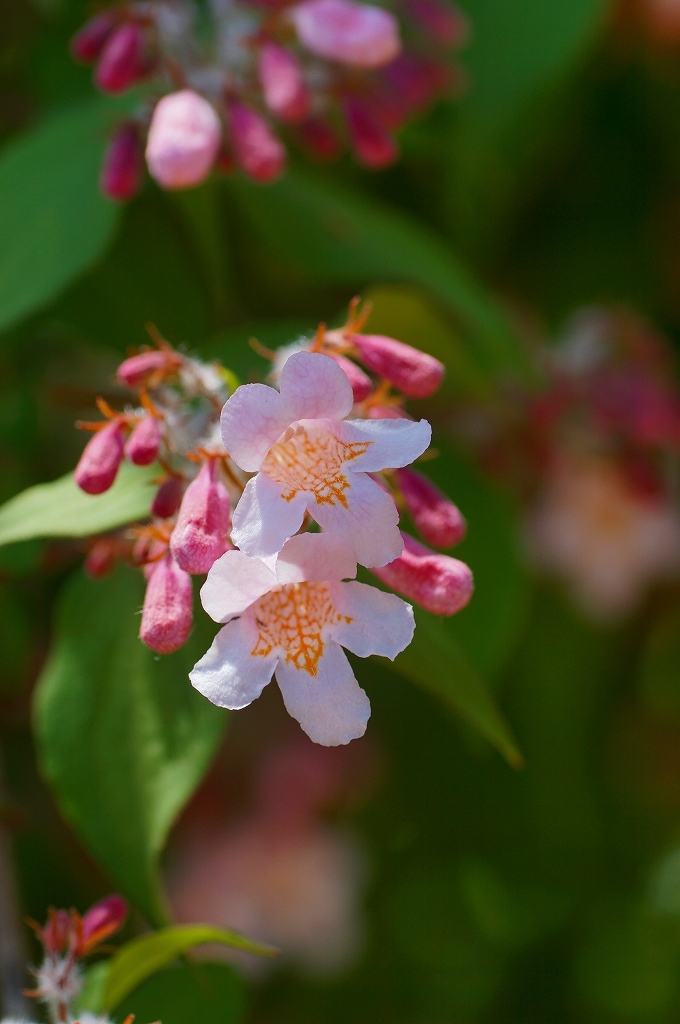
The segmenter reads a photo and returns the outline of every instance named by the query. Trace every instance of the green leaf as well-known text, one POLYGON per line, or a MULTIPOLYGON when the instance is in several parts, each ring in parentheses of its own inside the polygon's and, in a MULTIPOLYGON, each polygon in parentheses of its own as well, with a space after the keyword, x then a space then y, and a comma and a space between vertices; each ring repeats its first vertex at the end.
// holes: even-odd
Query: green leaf
POLYGON ((102 495, 94 496, 84 493, 75 483, 71 473, 53 482, 34 486, 21 493, 0 507, 0 545, 41 537, 82 537, 105 531, 148 516, 152 495, 150 484, 160 471, 157 466, 139 468, 123 462, 114 485, 102 495))
POLYGON ((223 963, 189 963, 163 970, 147 980, 125 1000, 116 1014, 117 1019, 122 1020, 131 1012, 140 1024, 160 1020, 164 1024, 235 1024, 244 1017, 246 1009, 246 995, 244 985, 231 967, 223 963))
POLYGON ((149 977, 176 959, 179 955, 196 946, 216 943, 264 957, 276 957, 277 951, 273 947, 252 941, 236 933, 207 925, 184 925, 167 927, 148 935, 144 935, 133 939, 120 948, 110 962, 104 993, 103 1008, 108 1011, 114 1010, 128 994, 149 977))
POLYGON ((7 147, 0 158, 0 330, 13 323, 54 297, 61 289, 96 260, 111 239, 117 221, 118 207, 101 195, 98 185, 100 164, 106 139, 107 111, 110 107, 99 99, 64 110, 25 134, 7 147))
POLYGON ((175 654, 159 658, 138 640, 139 612, 143 597, 142 574, 121 566, 113 576, 96 582, 78 571, 68 583, 59 604, 53 647, 36 689, 34 717, 41 764, 64 814, 116 884, 154 924, 165 924, 167 919, 157 874, 157 859, 173 821, 201 779, 220 741, 227 715, 192 689, 186 675, 211 642, 215 627, 198 608, 198 619, 189 642, 175 654))

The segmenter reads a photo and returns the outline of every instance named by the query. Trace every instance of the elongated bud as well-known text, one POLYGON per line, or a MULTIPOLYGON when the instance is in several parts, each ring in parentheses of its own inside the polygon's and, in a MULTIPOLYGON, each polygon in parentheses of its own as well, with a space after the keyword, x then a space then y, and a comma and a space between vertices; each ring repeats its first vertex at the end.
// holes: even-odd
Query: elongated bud
POLYGON ((414 523, 420 533, 427 542, 435 547, 448 548, 460 542, 466 534, 466 524, 464 518, 453 502, 445 495, 425 476, 409 468, 395 470, 398 484, 414 523))
POLYGON ((95 73, 95 83, 104 93, 117 94, 125 91, 146 76, 149 70, 146 49, 146 34, 144 28, 136 22, 128 21, 115 30, 107 40, 103 48, 95 73))
POLYGON ((108 574, 113 568, 116 561, 118 550, 118 543, 113 538, 103 538, 95 543, 88 553, 85 559, 84 566, 85 572, 93 578, 101 578, 108 574))
POLYGON ((150 648, 158 653, 168 654, 180 648, 188 638, 192 623, 192 590, 191 577, 177 565, 169 552, 155 565, 149 577, 144 602, 140 632, 140 639, 150 648))
POLYGON ((394 16, 384 9, 371 5, 357 3, 352 0, 307 0, 293 8, 290 14, 301 42, 310 50, 320 56, 356 67, 375 68, 386 65, 397 56, 401 48, 398 24, 394 16))
POLYGON ((279 177, 285 167, 286 153, 284 146, 272 131, 264 118, 254 110, 238 102, 232 102, 229 107, 231 135, 234 154, 239 165, 251 178, 261 183, 268 183, 279 177))
POLYGON ((70 45, 70 51, 74 58, 84 63, 92 63, 99 57, 106 43, 121 20, 121 13, 116 9, 109 9, 95 16, 85 23, 72 39, 70 45))
POLYGON ((431 41, 440 46, 460 46, 467 40, 469 33, 469 23, 461 10, 444 0, 405 0, 405 9, 424 33, 428 36, 431 41))
POLYGON ((131 199, 139 190, 142 177, 142 145, 136 125, 130 123, 121 127, 110 140, 104 158, 100 179, 101 190, 109 198, 122 202, 131 199))
POLYGON ((151 513, 155 516, 165 519, 175 514, 180 505, 183 493, 183 482, 180 477, 172 476, 161 483, 155 496, 151 506, 151 513))
POLYGON ((403 53, 382 71, 381 76, 383 84, 378 96, 381 112, 388 126, 392 128, 399 128, 412 113, 425 107, 439 95, 448 90, 453 82, 453 76, 450 68, 446 65, 412 53, 403 53))
POLYGON ((259 76, 266 104, 273 113, 283 120, 292 123, 303 120, 309 111, 310 99, 299 60, 294 53, 286 48, 273 43, 265 43, 260 51, 259 66, 259 76))
POLYGON ((388 166, 395 161, 398 155, 398 148, 394 137, 379 116, 373 106, 360 97, 346 97, 343 103, 344 115, 352 147, 360 163, 372 169, 378 169, 388 166))
POLYGON ((379 579, 397 592, 434 614, 448 616, 455 614, 467 605, 473 593, 474 585, 471 571, 465 563, 451 557, 433 552, 406 534, 402 534, 405 547, 401 555, 388 565, 371 570, 379 579))
POLYGON ((151 464, 157 457, 161 441, 161 433, 158 418, 147 414, 134 428, 125 446, 125 453, 128 459, 136 465, 143 466, 151 464))
POLYGON ((297 127, 297 134, 301 143, 310 155, 321 161, 331 161, 338 157, 342 149, 342 144, 338 135, 328 123, 320 117, 313 116, 308 118, 297 127))
POLYGON ((407 396, 413 398, 426 398, 433 394, 441 384, 444 374, 444 365, 430 355, 387 336, 354 334, 349 339, 358 351, 359 358, 374 372, 387 380, 407 396))
POLYGON ((146 159, 150 173, 164 189, 180 189, 194 187, 204 180, 211 170, 219 151, 222 134, 221 122, 215 110, 209 102, 192 90, 186 89, 164 96, 155 107, 150 126, 146 150, 146 159))
POLYGON ((74 476, 79 487, 88 494, 96 495, 107 491, 113 483, 124 455, 125 429, 124 423, 119 419, 114 419, 94 434, 86 446, 77 465, 74 476))
POLYGON ((326 353, 340 365, 347 377, 352 387, 354 401, 358 403, 366 399, 373 389, 373 383, 369 377, 351 360, 341 355, 333 353, 326 353))
POLYGON ((150 384, 154 377, 160 377, 178 368, 183 359, 179 354, 161 349, 142 352, 127 359, 117 368, 117 376, 121 383, 132 389, 138 389, 150 384))
POLYGON ((38 933, 47 953, 60 953, 65 950, 69 939, 71 924, 71 918, 67 911, 50 908, 47 921, 44 928, 38 933))
POLYGON ((230 527, 230 502, 226 488, 219 478, 217 460, 209 459, 203 464, 197 477, 187 488, 181 504, 177 522, 170 541, 171 551, 178 565, 187 572, 196 574, 207 573, 212 565, 228 548, 228 535, 230 527))
POLYGON ((99 902, 86 912, 82 920, 82 950, 80 955, 84 955, 98 944, 123 926, 128 913, 128 905, 124 898, 117 894, 113 894, 99 902))

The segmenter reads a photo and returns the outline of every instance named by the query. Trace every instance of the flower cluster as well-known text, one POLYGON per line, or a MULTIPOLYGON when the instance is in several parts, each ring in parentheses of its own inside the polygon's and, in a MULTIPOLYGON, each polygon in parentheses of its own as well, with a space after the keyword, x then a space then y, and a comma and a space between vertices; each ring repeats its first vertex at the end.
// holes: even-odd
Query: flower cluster
MULTIPOLYGON (((209 574, 200 594, 204 609, 224 627, 189 676, 195 687, 217 705, 237 710, 252 702, 275 673, 289 712, 315 742, 333 746, 363 735, 370 712, 368 699, 356 680, 342 648, 362 657, 377 654, 393 659, 413 639, 413 609, 398 597, 355 581, 358 564, 371 568, 387 585, 436 614, 453 615, 472 597, 472 575, 465 563, 430 550, 399 531, 399 506, 406 508, 426 541, 446 548, 463 538, 465 524, 457 508, 421 474, 407 467, 428 449, 432 429, 425 420, 414 421, 401 409, 405 396, 426 397, 440 385, 444 367, 430 356, 390 338, 360 333, 367 314, 353 301, 346 326, 329 332, 322 324, 313 340, 303 339, 274 356, 275 387, 258 383, 239 386, 220 409, 221 439, 217 432, 223 377, 216 366, 208 367, 163 345, 127 359, 118 370, 119 379, 139 389, 139 407, 118 414, 104 407, 108 417, 85 449, 75 474, 80 487, 95 495, 110 485, 124 456, 146 465, 155 456, 164 470, 152 506, 152 522, 138 527, 130 556, 144 568, 148 581, 139 636, 152 649, 167 654, 186 642, 192 623, 192 574, 209 574)), ((87 559, 91 571, 103 568, 121 540, 109 537, 95 545, 87 559)))
POLYGON ((164 189, 180 189, 198 185, 214 166, 227 171, 236 165, 257 182, 273 181, 283 170, 287 153, 272 121, 320 160, 339 155, 345 137, 360 163, 377 169, 395 161, 399 150, 393 133, 414 114, 448 91, 461 78, 450 64, 447 51, 463 42, 467 33, 465 18, 446 0, 401 0, 408 46, 403 47, 399 24, 394 14, 380 7, 348 0, 250 0, 212 0, 208 14, 185 0, 139 0, 106 8, 85 24, 71 42, 75 58, 95 65, 94 81, 100 90, 114 95, 140 84, 142 96, 134 115, 118 127, 109 144, 101 176, 103 192, 117 200, 131 199, 141 184, 143 149, 150 173, 164 189))

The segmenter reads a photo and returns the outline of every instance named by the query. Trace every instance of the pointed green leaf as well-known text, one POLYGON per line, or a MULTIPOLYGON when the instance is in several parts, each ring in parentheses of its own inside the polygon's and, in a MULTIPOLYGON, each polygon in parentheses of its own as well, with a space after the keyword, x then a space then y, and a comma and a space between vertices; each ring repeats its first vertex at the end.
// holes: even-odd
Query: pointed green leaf
POLYGON ((245 985, 232 967, 225 963, 206 962, 198 963, 191 962, 172 966, 161 971, 149 978, 127 997, 116 1013, 117 1019, 122 1020, 131 1012, 140 1024, 160 1020, 164 1024, 236 1024, 244 1018, 247 1006, 245 985))

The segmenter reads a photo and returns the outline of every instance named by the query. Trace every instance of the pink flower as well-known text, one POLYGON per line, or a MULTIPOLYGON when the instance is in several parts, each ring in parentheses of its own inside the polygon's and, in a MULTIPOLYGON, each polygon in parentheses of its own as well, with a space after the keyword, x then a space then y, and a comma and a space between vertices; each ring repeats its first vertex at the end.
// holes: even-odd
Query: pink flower
POLYGON ((128 387, 132 389, 143 388, 152 383, 154 378, 162 379, 167 374, 176 370, 183 362, 183 358, 177 353, 171 350, 156 349, 144 351, 128 358, 118 367, 117 374, 119 380, 128 387))
POLYGON ((201 591, 202 605, 215 621, 226 623, 207 653, 189 674, 194 687, 219 706, 240 710, 256 699, 275 673, 287 709, 313 741, 329 746, 347 743, 364 734, 370 713, 369 700, 356 681, 342 646, 363 658, 375 653, 393 659, 412 639, 414 627, 412 609, 398 598, 356 582, 339 582, 357 572, 352 550, 339 538, 316 534, 303 534, 286 542, 272 567, 239 551, 226 552, 213 566, 201 591))
POLYGON ((93 435, 84 449, 75 471, 75 481, 82 490, 91 495, 97 495, 106 491, 112 486, 124 455, 125 433, 125 424, 121 419, 117 418, 107 423, 93 435))
POLYGON ((362 98, 349 96, 344 100, 343 109, 352 147, 359 161, 369 168, 378 169, 388 166, 395 161, 398 155, 398 148, 394 138, 372 105, 362 98))
POLYGON ((170 540, 170 547, 177 564, 187 572, 194 574, 206 573, 227 548, 230 523, 230 502, 228 493, 218 474, 218 460, 208 458, 203 464, 196 479, 188 486, 181 503, 178 519, 170 540))
POLYGON ((117 894, 113 894, 97 903, 84 914, 82 921, 82 935, 79 955, 84 955, 109 936, 121 928, 127 917, 128 907, 124 898, 117 894))
POLYGON ((393 500, 367 474, 410 463, 428 447, 432 431, 427 421, 385 420, 344 420, 354 405, 352 389, 344 370, 323 354, 302 352, 291 355, 280 374, 280 392, 261 384, 243 385, 227 400, 222 412, 222 440, 233 461, 245 471, 257 473, 248 483, 234 513, 232 539, 248 556, 265 557, 278 553, 286 539, 298 531, 307 510, 325 531, 341 535, 353 546, 359 563, 370 566, 383 565, 400 555, 403 545, 398 529, 398 515, 393 500))
POLYGON ((88 20, 72 39, 70 45, 71 54, 78 60, 87 63, 95 61, 100 55, 107 41, 121 21, 120 11, 115 9, 108 9, 88 20))
POLYGON ((209 102, 191 90, 186 89, 164 96, 155 107, 149 131, 146 152, 146 158, 150 173, 162 187, 169 189, 191 188, 201 183, 211 170, 221 143, 222 128, 218 115, 209 102))
POLYGON ((139 189, 141 183, 142 147, 137 127, 133 124, 125 124, 117 131, 108 144, 101 171, 100 184, 103 193, 110 198, 119 201, 126 201, 133 197, 139 189))
POLYGON ((458 508, 425 476, 409 468, 395 470, 397 481, 409 512, 416 527, 426 541, 436 547, 449 548, 460 542, 466 534, 466 523, 458 508))
POLYGON ((153 650, 162 654, 172 653, 184 644, 188 638, 192 623, 192 586, 190 576, 177 565, 171 554, 167 553, 160 561, 153 566, 148 580, 143 609, 140 633, 140 639, 153 650))
POLYGON ((320 56, 356 67, 367 68, 376 68, 387 64, 397 56, 401 48, 398 24, 393 15, 378 6, 356 3, 351 0, 307 0, 291 9, 291 16, 301 42, 310 50, 320 56))
POLYGON ((448 616, 455 614, 467 605, 472 596, 474 585, 471 571, 465 563, 456 559, 433 552, 406 534, 403 534, 404 550, 399 557, 388 565, 373 570, 374 574, 383 582, 427 610, 437 615, 448 616))
POLYGON ((144 28, 135 21, 127 21, 113 31, 104 44, 95 73, 95 82, 102 91, 112 94, 117 94, 126 90, 146 76, 149 70, 146 49, 146 36, 144 28))
POLYGON ((158 419, 154 416, 148 415, 142 418, 133 429, 125 447, 125 453, 128 459, 136 465, 143 466, 151 464, 157 457, 161 441, 161 433, 158 419))
POLYGON ((236 159, 243 170, 254 180, 264 184, 272 181, 279 177, 285 167, 286 153, 285 148, 262 116, 249 107, 238 102, 232 102, 229 107, 230 125, 233 147, 236 159))
POLYGON ((430 355, 394 339, 385 336, 354 334, 347 339, 356 347, 360 359, 371 370, 391 383, 405 395, 411 398, 426 398, 433 394, 441 384, 444 374, 444 367, 442 363, 430 355))
POLYGON ((310 103, 309 94, 305 84, 299 60, 291 50, 273 43, 269 42, 264 44, 260 52, 259 65, 259 75, 266 104, 273 113, 285 121, 293 123, 303 120, 307 115, 310 103))

